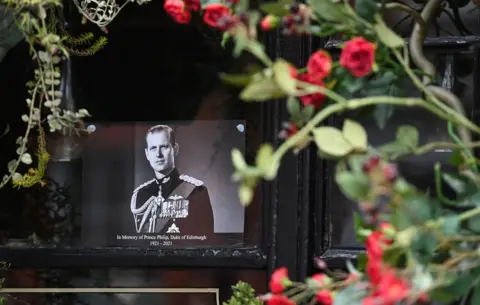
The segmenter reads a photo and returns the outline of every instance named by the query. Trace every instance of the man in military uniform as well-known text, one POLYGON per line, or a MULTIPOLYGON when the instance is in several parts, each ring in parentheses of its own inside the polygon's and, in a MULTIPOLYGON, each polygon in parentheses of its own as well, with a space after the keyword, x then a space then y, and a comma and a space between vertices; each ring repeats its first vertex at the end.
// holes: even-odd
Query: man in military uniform
POLYGON ((135 189, 132 196, 130 208, 134 218, 136 233, 150 233, 188 236, 184 239, 173 239, 171 246, 190 244, 209 244, 213 242, 214 232, 214 224, 213 213, 208 191, 202 181, 186 175, 180 174, 175 167, 175 159, 179 150, 179 146, 175 139, 175 133, 171 127, 164 125, 158 125, 148 129, 145 140, 145 154, 155 174, 155 178, 144 183, 135 189))

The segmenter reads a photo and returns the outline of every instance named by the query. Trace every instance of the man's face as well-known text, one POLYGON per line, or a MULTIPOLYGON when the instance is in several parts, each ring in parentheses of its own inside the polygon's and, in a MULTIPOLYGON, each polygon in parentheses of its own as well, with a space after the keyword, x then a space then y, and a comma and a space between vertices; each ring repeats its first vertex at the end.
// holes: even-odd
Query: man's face
POLYGON ((164 130, 159 132, 149 133, 146 138, 147 148, 145 149, 146 157, 155 172, 159 172, 163 174, 168 174, 175 166, 175 161, 176 147, 173 147, 169 140, 168 134, 164 130))

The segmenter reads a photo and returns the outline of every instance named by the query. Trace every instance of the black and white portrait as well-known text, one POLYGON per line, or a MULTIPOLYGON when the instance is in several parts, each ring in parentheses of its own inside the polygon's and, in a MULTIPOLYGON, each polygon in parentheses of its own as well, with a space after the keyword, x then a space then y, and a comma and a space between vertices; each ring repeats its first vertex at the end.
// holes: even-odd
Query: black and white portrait
POLYGON ((236 186, 231 180, 233 169, 231 162, 231 149, 236 148, 243 149, 245 144, 244 129, 243 123, 236 121, 200 121, 196 122, 119 124, 107 126, 96 124, 96 129, 83 154, 82 242, 91 246, 182 247, 200 246, 224 246, 241 244, 244 230, 245 212, 238 199, 236 186), (94 223, 103 225, 94 227, 94 223))

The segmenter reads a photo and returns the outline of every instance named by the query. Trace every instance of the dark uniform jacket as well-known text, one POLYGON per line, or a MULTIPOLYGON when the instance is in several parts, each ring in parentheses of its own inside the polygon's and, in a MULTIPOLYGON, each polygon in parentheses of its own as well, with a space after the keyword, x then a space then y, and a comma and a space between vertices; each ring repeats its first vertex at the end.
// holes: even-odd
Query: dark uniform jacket
POLYGON ((144 183, 134 190, 131 201, 131 209, 135 223, 135 229, 138 234, 168 235, 172 241, 171 246, 191 246, 203 245, 208 246, 214 244, 214 221, 212 208, 207 188, 204 186, 202 181, 186 175, 180 175, 175 168, 169 175, 159 180, 153 179, 144 183))

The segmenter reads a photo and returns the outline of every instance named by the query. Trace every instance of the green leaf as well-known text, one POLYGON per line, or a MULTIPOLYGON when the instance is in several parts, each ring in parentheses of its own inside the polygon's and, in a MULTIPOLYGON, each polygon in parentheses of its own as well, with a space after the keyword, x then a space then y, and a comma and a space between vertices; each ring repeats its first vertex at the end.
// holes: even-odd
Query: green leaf
POLYGON ((317 14, 323 19, 330 21, 344 21, 342 22, 349 21, 350 17, 347 10, 345 6, 346 4, 342 2, 335 3, 331 0, 310 0, 309 2, 313 8, 316 14, 317 14))
POLYGON ((453 154, 451 156, 448 161, 448 163, 455 166, 459 166, 463 164, 464 160, 462 154, 463 153, 459 150, 454 150, 453 154))
POLYGON ((473 231, 477 233, 480 233, 480 216, 476 216, 469 218, 466 222, 468 228, 473 231))
POLYGON ((298 116, 301 110, 301 106, 300 101, 296 98, 297 97, 291 96, 287 99, 287 109, 288 113, 292 116, 298 116))
POLYGON ((443 287, 432 290, 429 294, 430 298, 434 301, 442 302, 440 303, 442 304, 448 304, 456 299, 457 297, 451 293, 447 292, 446 292, 443 287))
POLYGON ((233 149, 231 153, 232 159, 233 164, 235 169, 240 170, 240 171, 246 168, 247 166, 247 165, 242 154, 237 148, 233 149))
POLYGON ((348 160, 348 164, 352 172, 356 174, 363 174, 363 165, 366 159, 364 155, 351 155, 348 160))
POLYGON ((371 80, 368 84, 368 85, 378 87, 387 87, 389 90, 389 86, 395 81, 397 77, 394 72, 390 71, 386 71, 384 72, 380 72, 376 74, 374 79, 371 80))
POLYGON ((386 249, 385 250, 382 256, 383 260, 383 261, 391 266, 397 266, 402 258, 404 258, 404 249, 400 247, 390 247, 386 249))
POLYGON ((358 175, 345 171, 339 173, 335 175, 335 180, 343 194, 349 199, 355 201, 363 200, 367 197, 369 188, 369 179, 364 175, 358 175))
MULTIPOLYGON (((270 63, 271 61, 267 54, 266 53, 263 44, 257 41, 251 40, 246 40, 244 48, 246 50, 252 54, 257 58, 264 63, 270 63)), ((236 36, 240 36, 242 35, 238 35, 236 36)))
POLYGON ((222 48, 225 48, 228 42, 232 37, 229 32, 224 32, 222 36, 221 44, 222 48))
POLYGON ((428 264, 433 258, 435 254, 435 251, 439 243, 438 239, 432 234, 427 232, 418 232, 414 237, 411 246, 412 251, 414 256, 420 264, 428 264))
POLYGON ((248 74, 234 74, 220 73, 219 76, 221 80, 229 84, 242 87, 246 86, 251 80, 252 79, 252 75, 248 74))
POLYGON ((386 153, 390 154, 395 153, 402 153, 410 151, 402 144, 395 142, 391 142, 393 143, 388 143, 381 146, 377 148, 381 153, 386 153))
POLYGON ((239 57, 242 53, 246 46, 248 42, 247 38, 245 36, 241 35, 235 35, 234 37, 235 45, 232 53, 235 58, 239 57))
POLYGON ((409 148, 410 149, 414 149, 418 147, 419 141, 419 134, 418 130, 414 127, 413 126, 403 125, 404 126, 400 126, 397 130, 396 137, 396 142, 405 146, 409 148))
POLYGON ((285 3, 271 2, 269 3, 265 3, 260 6, 260 10, 264 11, 265 13, 281 17, 288 15, 290 12, 286 6, 285 3))
POLYGON ((255 80, 250 83, 244 88, 240 94, 240 99, 246 101, 265 101, 279 98, 284 97, 285 94, 281 91, 273 80, 267 77, 257 80, 255 80))
POLYGON ((377 1, 375 0, 356 0, 355 3, 355 10, 358 16, 364 19, 369 22, 373 22, 374 21, 374 17, 376 13, 378 10, 377 1))
POLYGON ((477 282, 476 281, 476 286, 474 287, 470 302, 470 304, 480 304, 480 284, 477 282))
MULTIPOLYGON (((467 273, 460 274, 459 276, 455 278, 453 282, 448 286, 443 289, 447 294, 455 295, 458 298, 463 296, 467 294, 470 290, 473 283, 478 279, 480 269, 478 268, 473 269, 467 273)), ((476 304, 471 302, 468 304, 476 304)))
POLYGON ((391 48, 398 48, 403 46, 405 42, 404 41, 401 37, 400 37, 385 24, 381 16, 382 15, 377 14, 375 17, 376 22, 374 26, 374 32, 375 30, 377 36, 380 40, 383 43, 387 46, 391 48))
POLYGON ((357 150, 361 151, 365 151, 368 145, 367 138, 367 134, 365 130, 362 125, 352 120, 346 119, 343 126, 342 133, 344 138, 357 150))
POLYGON ((442 232, 447 236, 455 235, 457 233, 460 226, 460 222, 458 216, 454 216, 449 216, 445 217, 442 223, 442 232))
POLYGON ((315 107, 312 105, 308 105, 303 108, 301 116, 302 116, 302 123, 305 123, 309 121, 312 117, 315 112, 315 107))
POLYGON ((467 187, 467 190, 464 195, 463 193, 460 197, 459 195, 457 201, 457 206, 479 206, 480 204, 480 192, 476 186, 472 184, 471 186, 470 183, 467 187))
POLYGON ((250 204, 253 198, 254 193, 252 188, 251 187, 247 185, 242 183, 243 184, 240 184, 238 191, 240 201, 242 205, 247 206, 250 204))
POLYGON ((403 196, 413 195, 415 191, 415 188, 410 185, 406 180, 402 178, 398 178, 395 182, 393 188, 394 186, 394 191, 398 193, 403 196))
POLYGON ((341 83, 342 87, 345 88, 348 93, 352 94, 364 88, 365 84, 365 79, 363 78, 359 78, 355 77, 349 73, 349 74, 344 75, 344 77, 341 83))
POLYGON ((413 223, 423 222, 431 219, 436 216, 436 210, 438 207, 438 203, 435 201, 425 196, 414 196, 405 198, 403 202, 403 206, 405 209, 404 217, 410 218, 413 223))
POLYGON ((359 271, 363 271, 365 270, 368 259, 366 254, 362 253, 356 256, 358 257, 356 258, 357 262, 357 268, 359 271))
POLYGON ((272 68, 273 72, 273 77, 277 85, 282 91, 288 95, 293 95, 297 91, 296 87, 296 83, 294 79, 290 73, 290 69, 291 65, 285 61, 280 59, 275 62, 272 68))
POLYGON ((256 163, 257 167, 263 170, 268 169, 270 166, 272 161, 273 153, 273 147, 271 144, 265 143, 267 144, 262 144, 259 149, 256 156, 256 163))
POLYGON ((465 192, 467 188, 467 184, 463 181, 452 174, 447 173, 443 173, 442 176, 443 180, 448 184, 450 188, 456 192, 456 194, 461 194, 465 192))
POLYGON ((358 212, 354 212, 353 215, 354 221, 354 225, 356 236, 356 240, 361 243, 365 242, 367 236, 373 231, 374 227, 365 223, 362 218, 359 214, 358 212))
POLYGON ((383 129, 385 127, 386 123, 388 120, 393 114, 394 110, 394 106, 389 104, 378 104, 375 106, 374 113, 374 117, 377 125, 379 129, 383 129))
POLYGON ((342 157, 350 153, 353 149, 352 145, 344 139, 341 131, 333 127, 320 127, 313 130, 314 139, 319 149, 324 152, 334 157, 342 157))

